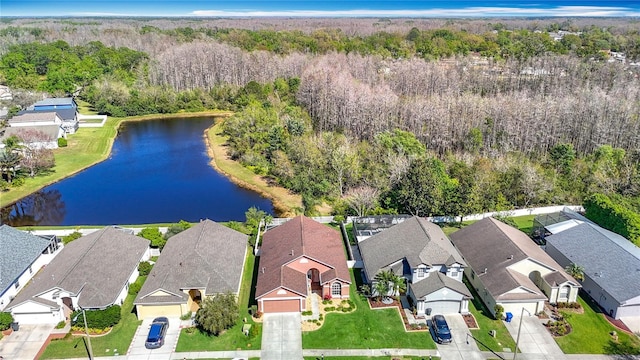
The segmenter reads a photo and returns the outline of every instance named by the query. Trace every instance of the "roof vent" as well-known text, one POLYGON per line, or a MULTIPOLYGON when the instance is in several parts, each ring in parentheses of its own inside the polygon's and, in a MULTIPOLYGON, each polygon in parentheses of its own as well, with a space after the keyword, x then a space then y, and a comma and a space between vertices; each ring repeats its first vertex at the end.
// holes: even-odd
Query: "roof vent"
POLYGON ((486 274, 488 270, 488 268, 485 268, 483 272, 483 274, 486 274))
POLYGON ((291 256, 294 256, 294 251, 292 248, 291 252, 291 256))
POLYGON ((264 275, 265 271, 265 267, 262 267, 262 272, 264 275))
POLYGON ((511 254, 508 259, 511 260, 514 258, 513 254, 512 256, 511 254))

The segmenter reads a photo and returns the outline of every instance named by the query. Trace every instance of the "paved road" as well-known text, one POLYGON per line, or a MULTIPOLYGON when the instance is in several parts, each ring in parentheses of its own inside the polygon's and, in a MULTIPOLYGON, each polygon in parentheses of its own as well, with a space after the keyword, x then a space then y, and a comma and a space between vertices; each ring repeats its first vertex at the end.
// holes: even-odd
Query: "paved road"
POLYGON ((180 332, 180 319, 176 317, 169 318, 169 327, 166 334, 165 340, 165 344, 161 347, 157 349, 145 349, 145 343, 153 318, 144 319, 142 323, 137 329, 129 349, 117 349, 119 353, 123 353, 127 355, 127 359, 132 360, 166 359, 171 359, 175 349, 180 332))
POLYGON ((302 344, 301 317, 301 313, 275 313, 264 315, 262 341, 261 360, 299 360, 303 359, 302 344))

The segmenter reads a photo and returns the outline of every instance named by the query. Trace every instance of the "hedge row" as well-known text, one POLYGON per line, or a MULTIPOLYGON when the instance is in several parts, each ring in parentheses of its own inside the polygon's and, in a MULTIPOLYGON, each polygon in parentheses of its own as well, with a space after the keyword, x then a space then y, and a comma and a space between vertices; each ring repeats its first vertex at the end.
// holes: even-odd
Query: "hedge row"
POLYGON ((585 200, 584 207, 586 211, 586 217, 603 227, 625 237, 636 245, 640 245, 640 215, 634 209, 632 205, 627 203, 621 196, 617 195, 610 197, 604 194, 597 193, 585 200))
MULTIPOLYGON (((121 307, 118 305, 112 305, 103 310, 90 310, 86 311, 86 318, 88 327, 92 329, 105 329, 114 326, 120 321, 121 315, 121 307)), ((77 319, 72 322, 72 326, 84 327, 84 319, 81 311, 74 311, 70 319, 77 319)))

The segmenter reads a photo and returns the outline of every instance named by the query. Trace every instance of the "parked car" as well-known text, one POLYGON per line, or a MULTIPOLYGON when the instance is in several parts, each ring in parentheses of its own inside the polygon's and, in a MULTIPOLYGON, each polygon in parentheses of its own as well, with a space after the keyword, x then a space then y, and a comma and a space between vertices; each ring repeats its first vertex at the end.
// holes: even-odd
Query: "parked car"
POLYGON ((150 327, 148 335, 144 346, 148 349, 155 349, 159 348, 164 344, 165 338, 166 333, 169 325, 169 320, 165 317, 156 317, 153 321, 150 327))
POLYGON ((451 343, 452 339, 451 333, 445 318, 443 315, 434 315, 431 322, 431 326, 435 340, 440 344, 451 343))

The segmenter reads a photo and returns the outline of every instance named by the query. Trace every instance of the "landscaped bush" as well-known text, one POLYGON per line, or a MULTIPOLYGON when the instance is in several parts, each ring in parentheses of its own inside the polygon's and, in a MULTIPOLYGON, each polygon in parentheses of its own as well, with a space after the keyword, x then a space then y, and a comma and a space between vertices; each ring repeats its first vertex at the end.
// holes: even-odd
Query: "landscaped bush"
POLYGON ((497 304, 494 308, 495 314, 495 318, 499 320, 501 320, 503 316, 504 310, 503 306, 497 304))
POLYGON ((59 138, 57 139, 58 147, 67 147, 67 139, 65 138, 59 138))
POLYGON ((136 282, 129 285, 128 293, 132 295, 137 295, 140 290, 142 285, 139 283, 136 282))
POLYGON ((0 312, 0 331, 2 331, 7 330, 10 326, 13 321, 14 323, 14 319, 11 313, 5 312, 0 312))
POLYGON ((571 309, 580 309, 581 307, 581 305, 577 302, 558 302, 556 305, 558 309, 568 308, 571 309))
POLYGON ((56 326, 55 328, 57 329, 61 329, 65 327, 66 323, 65 321, 60 321, 56 326))
MULTIPOLYGON (((121 307, 118 305, 112 305, 103 310, 90 310, 86 311, 87 328, 95 329, 107 329, 117 324, 121 318, 121 307)), ((77 319, 72 322, 72 326, 83 327, 85 326, 82 311, 77 310, 72 313, 71 319, 77 319)))
POLYGON ((192 312, 190 311, 186 313, 180 317, 180 320, 187 320, 191 319, 192 316, 192 312))
POLYGON ((325 311, 328 312, 334 311, 336 308, 332 306, 328 307, 325 307, 325 311))
POLYGON ((331 300, 332 298, 333 297, 329 294, 325 294, 323 299, 326 300, 331 300))
POLYGON ((149 262, 145 261, 144 262, 140 262, 138 266, 139 275, 142 276, 148 276, 153 266, 149 262))
POLYGON ((300 314, 303 316, 308 316, 313 314, 313 312, 311 311, 304 311, 300 314))
POLYGON ((82 237, 82 233, 81 233, 78 231, 74 231, 74 232, 66 236, 63 236, 62 239, 63 244, 65 244, 65 245, 81 237, 82 237))

